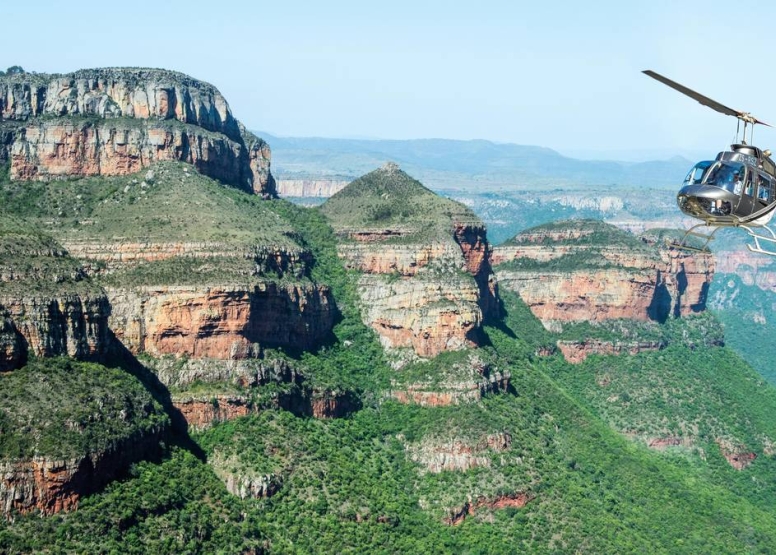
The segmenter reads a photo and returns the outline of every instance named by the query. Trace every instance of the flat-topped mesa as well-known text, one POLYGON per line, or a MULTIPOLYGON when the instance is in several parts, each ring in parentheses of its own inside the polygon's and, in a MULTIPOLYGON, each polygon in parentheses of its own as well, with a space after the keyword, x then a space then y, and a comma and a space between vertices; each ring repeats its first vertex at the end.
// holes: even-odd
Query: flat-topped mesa
POLYGON ((364 305, 363 317, 365 322, 376 330, 387 349, 411 347, 420 356, 431 357, 443 352, 477 345, 483 319, 497 314, 498 306, 495 280, 489 262, 490 249, 482 222, 464 205, 438 196, 401 170, 396 164, 390 163, 354 181, 323 204, 321 210, 328 218, 341 241, 338 250, 348 268, 361 272, 358 289, 364 305))
POLYGON ((231 185, 266 196, 275 196, 275 183, 269 171, 271 154, 268 144, 246 130, 233 116, 225 99, 214 86, 177 72, 143 68, 104 68, 84 70, 62 75, 25 74, 0 76, 0 163, 11 160, 10 178, 20 180, 39 180, 86 175, 122 175, 134 172, 158 160, 180 160, 194 165, 201 172, 231 185))
POLYGON ((587 321, 597 322, 620 318, 661 322, 670 317, 685 316, 705 310, 707 293, 714 271, 714 260, 710 254, 691 254, 665 245, 659 234, 651 233, 648 237, 639 238, 601 221, 579 220, 553 223, 537 227, 517 235, 514 239, 494 249, 492 259, 501 285, 517 292, 546 327, 557 330, 564 322, 587 321))

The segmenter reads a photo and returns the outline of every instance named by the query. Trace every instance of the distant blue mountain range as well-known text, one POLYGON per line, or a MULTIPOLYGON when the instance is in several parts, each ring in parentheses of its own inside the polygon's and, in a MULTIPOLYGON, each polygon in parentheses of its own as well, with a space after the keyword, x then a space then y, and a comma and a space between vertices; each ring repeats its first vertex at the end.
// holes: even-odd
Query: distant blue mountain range
POLYGON ((273 173, 279 179, 306 178, 328 178, 351 179, 373 170, 387 161, 397 162, 405 171, 432 187, 448 189, 478 187, 482 189, 515 189, 545 186, 561 188, 593 187, 598 188, 643 187, 676 189, 694 162, 678 155, 667 160, 640 162, 580 160, 564 156, 553 150, 545 147, 495 143, 484 140, 463 141, 442 139, 384 140, 279 137, 257 131, 270 145, 273 153, 272 160, 273 173))

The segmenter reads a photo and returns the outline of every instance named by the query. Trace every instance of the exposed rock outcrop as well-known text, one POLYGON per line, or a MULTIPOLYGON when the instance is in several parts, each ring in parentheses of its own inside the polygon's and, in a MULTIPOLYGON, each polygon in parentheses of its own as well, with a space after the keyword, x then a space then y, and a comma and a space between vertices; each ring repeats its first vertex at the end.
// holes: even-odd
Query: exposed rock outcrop
POLYGON ((383 345, 388 349, 411 348, 420 356, 432 357, 444 352, 476 346, 480 341, 480 329, 484 319, 498 313, 496 284, 489 262, 490 249, 483 224, 464 206, 436 195, 393 165, 387 165, 360 178, 328 200, 322 207, 342 241, 337 250, 348 268, 363 272, 357 286, 365 309, 361 312, 365 323, 377 331, 383 345))
POLYGON ((173 398, 173 405, 184 419, 189 429, 200 430, 207 428, 216 423, 227 421, 254 413, 255 409, 250 403, 246 396, 221 394, 201 397, 188 395, 181 398, 173 398))
POLYGON ((277 473, 261 474, 242 466, 237 456, 226 457, 216 450, 210 462, 215 472, 224 482, 228 491, 232 494, 242 499, 249 498, 267 498, 281 490, 283 483, 283 476, 277 473))
POLYGON ((128 438, 118 443, 110 450, 72 459, 54 460, 44 457, 35 457, 31 460, 0 461, 0 505, 5 515, 15 512, 23 514, 34 511, 49 514, 75 509, 83 496, 97 491, 126 471, 130 464, 145 459, 160 455, 159 441, 163 433, 161 429, 153 433, 128 438))
POLYGON ((745 445, 723 438, 718 438, 716 442, 719 447, 721 453, 731 466, 739 471, 743 470, 752 464, 757 457, 756 453, 749 451, 745 445))
POLYGON ((108 289, 112 310, 110 325, 117 338, 133 353, 148 353, 153 356, 171 355, 228 360, 244 359, 258 356, 258 346, 281 346, 308 350, 328 334, 333 324, 334 308, 329 289, 324 286, 267 282, 250 287, 198 287, 194 286, 142 287, 130 289, 108 289))
POLYGON ((475 356, 471 356, 465 361, 454 365, 444 371, 444 376, 429 376, 428 381, 409 382, 405 380, 393 380, 389 397, 403 404, 414 404, 427 407, 438 407, 455 405, 479 401, 484 395, 509 391, 510 387, 511 373, 507 370, 500 370, 492 367, 475 356))
POLYGON ((586 321, 598 322, 622 318, 646 321, 651 320, 662 321, 671 316, 685 316, 703 311, 714 270, 714 260, 711 254, 691 253, 660 245, 643 243, 640 247, 637 239, 623 237, 624 232, 601 222, 568 222, 565 229, 561 222, 550 230, 531 230, 517 236, 511 244, 495 248, 492 259, 497 268, 497 277, 502 286, 517 292, 540 320, 550 329, 561 329, 563 322, 586 321), (612 235, 612 243, 605 242, 612 235))
POLYGON ((529 494, 524 492, 516 492, 518 493, 504 494, 491 498, 483 497, 479 498, 475 501, 468 501, 461 506, 450 511, 449 516, 443 520, 446 524, 456 526, 462 523, 468 516, 472 516, 479 510, 484 509, 488 509, 492 510, 508 508, 522 508, 535 498, 529 494))
POLYGON ((84 360, 96 360, 106 352, 109 344, 108 333, 108 318, 111 310, 105 295, 98 294, 93 296, 65 295, 58 297, 47 296, 14 298, 0 296, 0 311, 4 310, 8 316, 4 321, 5 334, 0 327, 0 369, 4 360, 17 362, 26 359, 27 354, 42 357, 48 357, 64 355, 84 360), (3 355, 3 351, 9 354, 3 355), (5 342, 6 348, 2 347, 5 342))
POLYGON ((408 445, 406 448, 411 460, 420 464, 430 473, 439 473, 445 471, 464 471, 478 467, 489 467, 491 463, 490 454, 494 452, 501 452, 509 450, 512 440, 511 434, 504 432, 490 434, 477 441, 469 441, 456 438, 429 440, 425 439, 416 444, 408 445))
POLYGON ((119 175, 132 173, 159 160, 179 160, 194 164, 202 173, 243 189, 273 197, 275 184, 269 170, 271 153, 267 144, 246 130, 232 115, 226 100, 213 86, 179 73, 164 70, 129 68, 107 68, 79 71, 65 75, 22 74, 0 77, 0 162, 11 159, 11 179, 40 179, 92 175, 119 175))
POLYGON ((344 188, 350 182, 346 180, 306 179, 291 179, 279 177, 277 181, 277 192, 280 197, 306 197, 327 198, 335 194, 344 188))
POLYGON ((641 341, 635 342, 591 340, 585 340, 583 341, 557 341, 557 347, 561 352, 566 361, 573 364, 578 364, 584 361, 588 356, 595 355, 614 355, 624 353, 634 355, 642 352, 659 350, 665 347, 665 343, 658 341, 641 341))

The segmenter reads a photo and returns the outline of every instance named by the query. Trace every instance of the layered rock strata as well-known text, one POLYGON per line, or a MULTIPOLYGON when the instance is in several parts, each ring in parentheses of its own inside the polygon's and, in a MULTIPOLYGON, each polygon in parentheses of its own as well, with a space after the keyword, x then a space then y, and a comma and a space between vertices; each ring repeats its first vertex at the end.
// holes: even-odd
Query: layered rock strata
POLYGON ((414 404, 426 407, 438 407, 455 405, 479 401, 485 395, 509 391, 510 387, 511 373, 507 370, 501 371, 482 361, 476 356, 470 356, 465 362, 456 364, 445 370, 443 376, 429 376, 427 380, 410 382, 398 379, 393 380, 389 397, 403 404, 414 404))
POLYGON ((350 182, 345 180, 305 179, 291 179, 278 177, 277 182, 277 192, 280 197, 304 197, 327 198, 342 190, 350 182))
POLYGON ((505 432, 490 434, 479 440, 474 442, 456 438, 432 440, 425 440, 417 444, 410 445, 406 448, 411 460, 420 464, 430 473, 439 473, 445 471, 466 471, 472 468, 491 466, 491 454, 508 450, 511 445, 512 439, 511 435, 505 432))
POLYGON ((270 149, 266 143, 249 132, 233 117, 225 99, 213 86, 179 73, 161 70, 128 68, 82 70, 66 75, 20 74, 0 78, 0 162, 11 160, 11 179, 40 179, 92 175, 120 175, 132 173, 159 160, 179 160, 194 164, 202 173, 249 191, 268 196, 275 195, 275 184, 270 172, 270 149))
POLYGON ((160 450, 159 441, 164 430, 158 430, 154 433, 148 433, 120 441, 107 451, 65 460, 55 460, 44 457, 35 457, 30 460, 0 461, 0 506, 5 514, 39 512, 49 514, 75 509, 83 496, 97 491, 114 479, 120 476, 131 463, 158 456, 160 450))
POLYGON ((365 323, 376 330, 384 347, 388 349, 410 348, 421 357, 433 357, 441 353, 476 346, 480 341, 480 329, 485 318, 498 315, 497 287, 490 265, 491 246, 487 242, 484 225, 461 205, 438 197, 393 165, 387 165, 355 181, 324 204, 323 210, 333 221, 335 230, 341 239, 338 251, 347 268, 361 272, 358 288, 364 308, 362 315, 365 323), (374 204, 365 207, 366 221, 358 226, 348 212, 353 203, 374 204), (411 206, 402 209, 400 218, 383 218, 381 214, 391 214, 398 209, 387 202, 396 195, 411 206), (428 205, 431 212, 412 218, 413 198, 428 205))
POLYGON ((449 516, 443 520, 446 524, 454 526, 460 525, 467 517, 472 516, 479 510, 484 509, 489 509, 491 510, 509 508, 522 508, 535 498, 531 495, 524 492, 518 492, 514 493, 501 495, 491 498, 481 497, 474 501, 467 501, 460 507, 451 510, 449 516))
POLYGON ((258 357, 259 346, 280 346, 301 349, 309 349, 321 340, 330 330, 333 324, 334 312, 330 291, 326 286, 265 282, 251 287, 201 286, 140 287, 131 289, 109 289, 108 294, 112 308, 110 326, 118 339, 133 353, 145 353, 156 357, 169 355, 226 360, 235 360, 258 357))
POLYGON ((0 310, 5 310, 7 316, 0 325, 0 368, 10 369, 31 355, 39 357, 68 356, 84 360, 96 360, 106 352, 109 344, 108 321, 110 307, 105 295, 84 296, 67 294, 62 296, 27 297, 17 298, 0 296, 0 310))
MULTIPOLYGON (((714 258, 709 254, 691 253, 657 245, 636 249, 615 245, 554 244, 552 237, 533 232, 528 235, 534 240, 495 248, 492 258, 497 267, 496 274, 501 286, 518 293, 547 328, 559 330, 564 322, 588 321, 597 322, 621 318, 645 321, 662 321, 671 316, 685 316, 705 310, 708 291, 714 272, 714 258), (581 257, 589 257, 590 264, 578 264, 581 257), (564 268, 563 260, 571 261, 564 268)), ((573 236, 578 230, 571 229, 562 236, 573 236)))
POLYGON ((633 342, 619 341, 585 340, 583 341, 558 341, 557 346, 560 351, 567 362, 574 364, 578 364, 584 361, 588 356, 595 355, 615 355, 625 353, 633 355, 643 352, 660 350, 665 347, 665 343, 658 341, 641 341, 633 342))

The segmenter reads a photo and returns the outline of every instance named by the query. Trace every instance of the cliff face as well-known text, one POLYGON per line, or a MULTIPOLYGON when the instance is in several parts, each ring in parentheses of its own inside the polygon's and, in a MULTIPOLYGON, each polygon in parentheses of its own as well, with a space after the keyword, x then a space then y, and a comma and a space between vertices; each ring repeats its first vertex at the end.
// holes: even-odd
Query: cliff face
POLYGON ((110 307, 103 291, 88 280, 80 263, 68 256, 67 252, 51 238, 44 236, 11 216, 5 216, 0 226, 0 372, 20 368, 30 356, 42 357, 69 356, 84 360, 97 360, 108 349, 108 321, 110 307))
POLYGON ((14 511, 22 514, 34 511, 49 514, 75 509, 83 496, 97 491, 121 475, 131 463, 160 455, 159 441, 161 429, 155 433, 127 438, 112 449, 87 456, 61 460, 56 460, 44 457, 35 457, 30 460, 0 462, 0 506, 6 515, 14 511))
POLYGON ((344 188, 350 182, 345 180, 303 179, 287 179, 279 178, 277 181, 277 193, 282 197, 306 197, 327 198, 335 194, 344 188))
POLYGON ((323 286, 281 285, 270 282, 250 288, 230 287, 146 287, 129 290, 110 289, 108 293, 113 310, 110 322, 111 328, 124 345, 134 353, 145 352, 155 357, 169 354, 199 358, 232 359, 249 358, 258 354, 256 344, 308 349, 320 341, 331 329, 334 314, 329 289, 323 286))
POLYGON ((584 244, 586 234, 574 229, 555 229, 546 234, 536 231, 527 232, 518 243, 495 248, 492 258, 497 268, 497 277, 502 286, 519 293, 535 315, 548 327, 559 328, 563 322, 584 321, 598 322, 617 318, 663 321, 670 316, 684 316, 705 310, 707 292, 714 274, 714 260, 711 254, 688 253, 667 247, 645 245, 632 247, 615 244, 584 244), (580 257, 585 258, 585 264, 579 264, 580 257), (573 244, 578 239, 582 244, 573 244))
POLYGON ((0 162, 11 159, 11 179, 47 179, 70 176, 129 174, 160 160, 177 160, 194 164, 202 173, 241 188, 267 196, 274 196, 274 181, 269 173, 270 149, 266 143, 245 130, 233 116, 225 99, 213 86, 179 73, 148 69, 115 68, 80 71, 66 75, 15 75, 0 78, 0 162))
POLYGON ((383 345, 388 349, 409 348, 422 357, 433 357, 442 352, 476 346, 479 341, 479 331, 484 319, 498 312, 496 285, 489 261, 490 247, 485 236, 484 226, 462 205, 437 197, 394 165, 390 164, 355 181, 324 204, 323 208, 341 239, 338 251, 347 268, 361 272, 358 288, 364 307, 362 314, 365 323, 377 331, 383 345))
MULTIPOLYGON (((80 359, 93 360, 97 359, 106 352, 109 343, 108 336, 108 319, 111 310, 106 297, 100 294, 93 296, 68 295, 57 297, 44 297, 0 298, 0 309, 4 308, 9 316, 6 320, 6 337, 16 336, 15 341, 7 341, 6 345, 15 343, 15 355, 6 356, 6 360, 14 359, 18 362, 25 359, 28 354, 40 357, 69 356, 80 359)), ((0 366, 4 357, 0 356, 0 366)))

